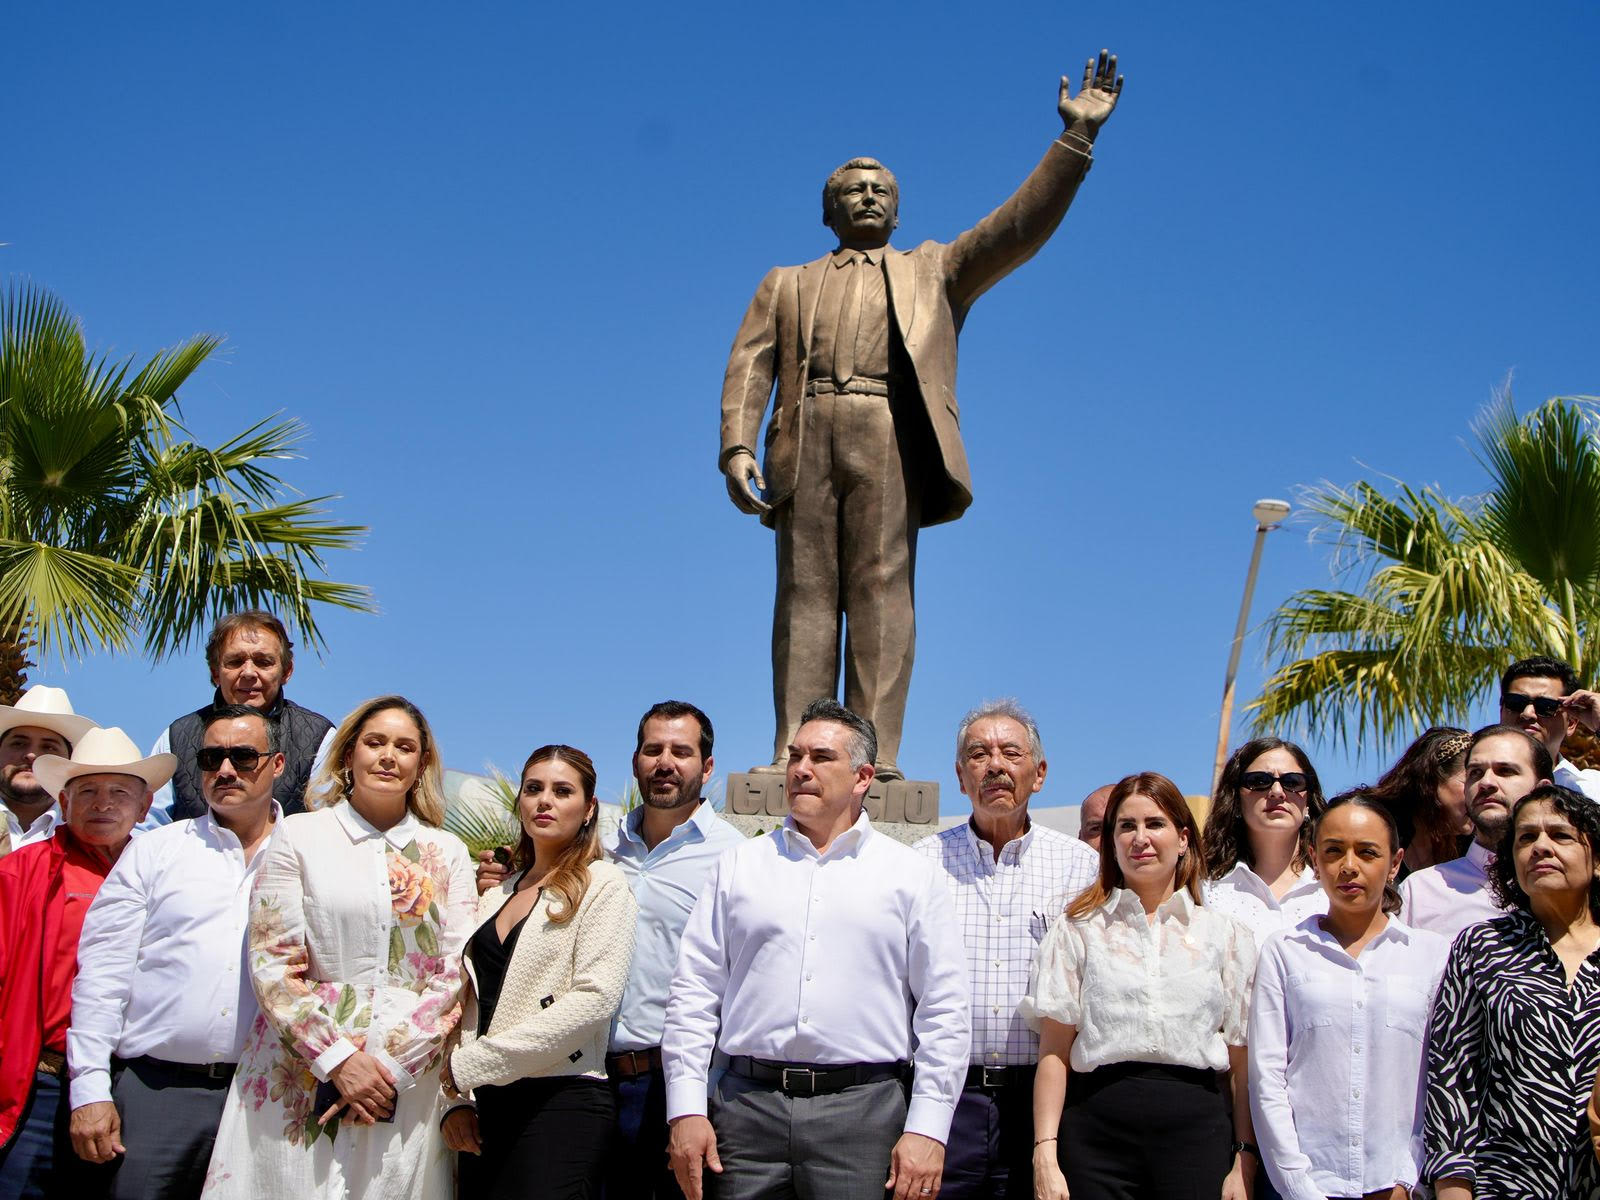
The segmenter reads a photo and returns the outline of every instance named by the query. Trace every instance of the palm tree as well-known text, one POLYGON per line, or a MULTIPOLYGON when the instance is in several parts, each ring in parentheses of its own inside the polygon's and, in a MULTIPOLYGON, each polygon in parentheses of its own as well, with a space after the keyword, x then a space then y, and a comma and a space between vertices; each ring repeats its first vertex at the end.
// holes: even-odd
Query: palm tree
POLYGON ((0 301, 0 703, 11 704, 21 692, 32 652, 79 658, 92 649, 129 650, 137 640, 154 660, 184 647, 218 615, 243 607, 272 607, 314 647, 323 645, 313 604, 372 611, 368 589, 324 579, 323 551, 353 546, 366 527, 331 523, 324 518, 328 497, 294 498, 268 465, 292 458, 305 429, 294 419, 262 420, 214 449, 198 444, 179 421, 177 390, 221 343, 203 334, 163 351, 140 368, 87 353, 80 323, 54 295, 29 283, 13 283, 0 301))
POLYGON ((1267 622, 1271 676, 1251 706, 1255 730, 1318 736, 1383 752, 1396 750, 1427 725, 1459 721, 1513 658, 1539 653, 1565 658, 1584 676, 1600 662, 1592 645, 1600 629, 1600 423, 1591 397, 1556 397, 1520 419, 1505 388, 1475 421, 1476 457, 1488 475, 1487 490, 1462 501, 1391 479, 1389 490, 1364 481, 1343 488, 1326 483, 1304 490, 1301 503, 1317 520, 1317 535, 1332 542, 1334 579, 1351 589, 1309 589, 1290 596, 1267 622))

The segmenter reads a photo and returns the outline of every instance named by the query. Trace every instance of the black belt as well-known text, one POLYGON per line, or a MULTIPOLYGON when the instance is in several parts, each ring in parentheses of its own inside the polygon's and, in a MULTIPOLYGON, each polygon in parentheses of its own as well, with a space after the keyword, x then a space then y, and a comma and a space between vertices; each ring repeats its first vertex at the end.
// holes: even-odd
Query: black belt
POLYGON ((890 1079, 908 1079, 910 1073, 908 1064, 902 1062, 825 1065, 781 1062, 757 1059, 746 1056, 731 1056, 728 1068, 735 1074, 758 1082, 770 1084, 789 1095, 812 1095, 836 1093, 850 1087, 890 1079))
POLYGON ((1004 1087, 1025 1084, 1031 1087, 1036 1070, 1035 1065, 995 1066, 975 1065, 968 1068, 964 1087, 968 1089, 978 1088, 986 1090, 993 1090, 1004 1087))
POLYGON ((151 1072, 215 1082, 226 1082, 231 1081, 238 1064, 221 1062, 206 1064, 193 1064, 170 1061, 148 1056, 140 1056, 129 1060, 116 1060, 118 1065, 151 1072))

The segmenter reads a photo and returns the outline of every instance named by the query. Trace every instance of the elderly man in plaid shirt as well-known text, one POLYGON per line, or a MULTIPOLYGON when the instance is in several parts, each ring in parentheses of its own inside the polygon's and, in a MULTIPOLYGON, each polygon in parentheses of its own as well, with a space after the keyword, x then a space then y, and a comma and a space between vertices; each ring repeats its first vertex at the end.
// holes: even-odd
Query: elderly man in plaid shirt
POLYGON ((1032 1197, 1032 1096, 1039 1041, 1016 1011, 1026 990, 1035 949, 1057 914, 1098 876, 1098 855, 1083 842, 1030 821, 1027 810, 1030 797, 1042 788, 1047 770, 1035 719, 1014 700, 999 700, 980 705, 961 720, 956 737, 956 770, 962 791, 973 804, 970 820, 918 843, 915 848, 937 862, 945 872, 960 922, 971 984, 971 1063, 949 1136, 940 1200, 1032 1197))

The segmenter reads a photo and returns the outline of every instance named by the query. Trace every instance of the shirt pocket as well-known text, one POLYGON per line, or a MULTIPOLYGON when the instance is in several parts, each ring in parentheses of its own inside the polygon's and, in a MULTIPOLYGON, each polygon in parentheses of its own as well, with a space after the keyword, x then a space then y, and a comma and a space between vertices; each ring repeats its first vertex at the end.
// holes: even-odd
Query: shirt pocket
POLYGON ((1431 1009, 1431 994, 1425 981, 1414 977, 1399 976, 1386 979, 1384 987, 1385 1005, 1384 1022, 1387 1027, 1403 1032, 1420 1044, 1424 1038, 1431 1009))
POLYGON ((1348 1008, 1348 998, 1338 995, 1338 989, 1329 988, 1326 983, 1309 974, 1290 972, 1285 977, 1285 1005, 1292 1035, 1312 1036, 1333 1026, 1338 1008, 1348 1008))

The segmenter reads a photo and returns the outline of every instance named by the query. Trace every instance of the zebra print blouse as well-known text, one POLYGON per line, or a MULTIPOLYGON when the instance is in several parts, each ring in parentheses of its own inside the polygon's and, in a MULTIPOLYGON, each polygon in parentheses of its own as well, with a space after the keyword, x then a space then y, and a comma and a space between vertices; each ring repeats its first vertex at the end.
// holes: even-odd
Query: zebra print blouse
POLYGON ((1587 958, 1568 990, 1564 970, 1541 925, 1528 913, 1518 912, 1464 929, 1454 943, 1433 1010, 1428 1049, 1425 1112, 1425 1179, 1457 1177, 1473 1181, 1475 1200, 1600 1200, 1600 1170, 1588 1136, 1586 1105, 1600 1062, 1600 949, 1587 958))

